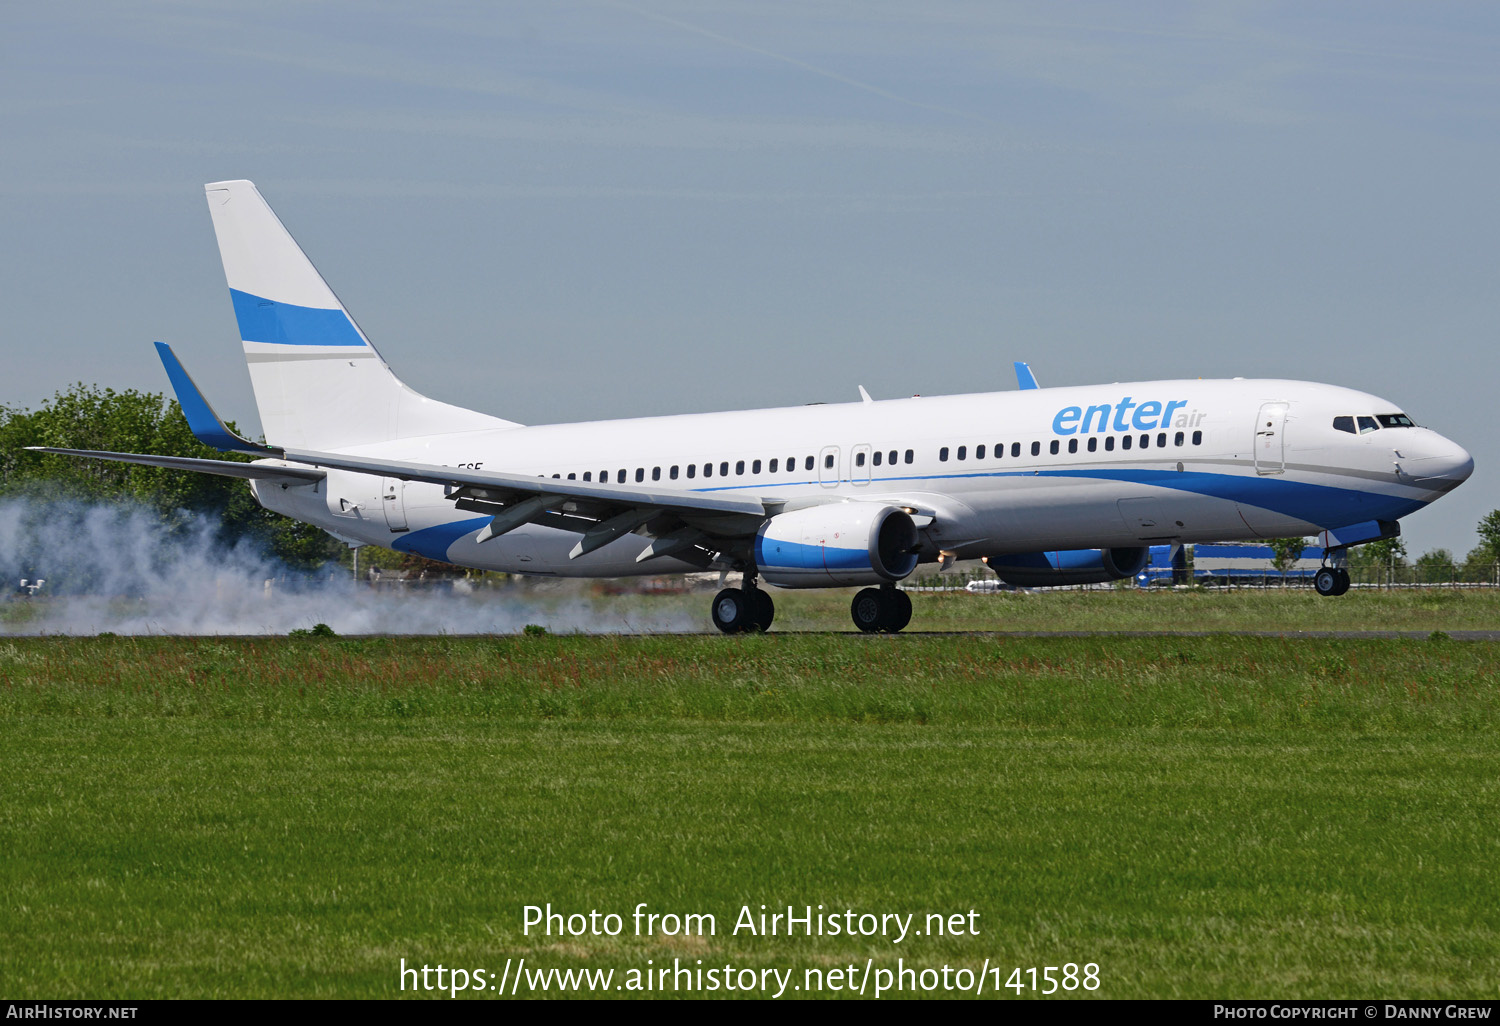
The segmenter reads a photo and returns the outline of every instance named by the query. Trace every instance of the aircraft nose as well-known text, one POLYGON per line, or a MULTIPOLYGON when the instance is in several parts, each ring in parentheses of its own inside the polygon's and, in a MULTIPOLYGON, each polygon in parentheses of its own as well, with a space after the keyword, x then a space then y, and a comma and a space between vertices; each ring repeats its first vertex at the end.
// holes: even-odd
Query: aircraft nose
POLYGON ((1474 460, 1468 450, 1438 435, 1438 445, 1434 446, 1431 455, 1426 455, 1415 461, 1414 476, 1423 481, 1447 483, 1447 488, 1454 488, 1469 478, 1474 470, 1474 460))

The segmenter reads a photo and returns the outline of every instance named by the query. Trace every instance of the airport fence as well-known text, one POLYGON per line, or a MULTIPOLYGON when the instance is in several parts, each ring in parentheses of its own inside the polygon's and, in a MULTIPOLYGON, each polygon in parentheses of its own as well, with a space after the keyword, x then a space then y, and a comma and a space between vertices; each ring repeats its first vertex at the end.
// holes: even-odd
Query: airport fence
MULTIPOLYGON (((1352 588, 1378 589, 1444 588, 1451 589, 1500 588, 1500 563, 1474 564, 1457 562, 1406 565, 1349 567, 1352 588)), ((1175 576, 1165 568, 1151 568, 1138 578, 1103 584, 1068 586, 1072 590, 1097 590, 1125 587, 1153 588, 1194 587, 1225 589, 1313 589, 1315 570, 1301 569, 1279 572, 1273 569, 1236 571, 1232 573, 1188 570, 1175 576)), ((1017 590, 1005 585, 990 570, 961 568, 946 573, 932 572, 916 574, 900 584, 903 590, 945 592, 987 592, 1017 590)))

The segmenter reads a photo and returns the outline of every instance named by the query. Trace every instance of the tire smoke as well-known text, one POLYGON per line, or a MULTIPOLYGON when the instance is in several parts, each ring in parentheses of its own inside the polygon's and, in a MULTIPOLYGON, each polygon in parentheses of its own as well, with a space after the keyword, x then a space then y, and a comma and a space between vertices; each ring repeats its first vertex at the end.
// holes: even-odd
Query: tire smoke
POLYGON ((337 566, 313 575, 293 571, 250 541, 227 547, 216 540, 213 521, 184 514, 185 523, 170 532, 155 512, 136 506, 14 499, 0 501, 0 579, 6 585, 0 603, 0 635, 62 634, 276 635, 326 622, 338 634, 504 634, 520 632, 527 624, 541 624, 554 633, 676 633, 704 631, 704 620, 669 600, 593 599, 583 594, 536 595, 523 588, 476 588, 464 594, 466 584, 376 589, 352 581, 348 570, 337 566), (26 598, 19 581, 46 580, 34 597, 26 598))

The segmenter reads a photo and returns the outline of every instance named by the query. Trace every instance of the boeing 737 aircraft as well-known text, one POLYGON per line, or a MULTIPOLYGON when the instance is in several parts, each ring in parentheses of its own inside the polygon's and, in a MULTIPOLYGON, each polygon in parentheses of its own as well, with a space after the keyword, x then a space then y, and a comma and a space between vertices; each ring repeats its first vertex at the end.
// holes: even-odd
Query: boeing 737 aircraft
POLYGON ((982 558, 1005 581, 1026 587, 1102 582, 1135 575, 1153 544, 1322 533, 1325 561, 1315 583, 1324 596, 1348 591, 1347 547, 1399 534, 1399 520, 1460 485, 1473 471, 1465 449, 1408 418, 1395 403, 1347 388, 1289 380, 1172 380, 1042 389, 1026 369, 1021 391, 883 400, 841 404, 528 427, 426 398, 400 382, 250 182, 227 181, 205 188, 266 440, 258 445, 227 430, 167 345, 157 347, 192 431, 211 447, 261 456, 250 463, 50 448, 57 452, 246 478, 262 506, 320 527, 350 543, 384 546, 467 567, 534 575, 601 577, 709 570, 743 574, 742 587, 722 590, 711 603, 712 621, 725 633, 769 629, 775 609, 761 582, 784 588, 866 586, 852 600, 852 618, 861 631, 900 631, 911 618, 911 600, 894 586, 923 563, 982 558))

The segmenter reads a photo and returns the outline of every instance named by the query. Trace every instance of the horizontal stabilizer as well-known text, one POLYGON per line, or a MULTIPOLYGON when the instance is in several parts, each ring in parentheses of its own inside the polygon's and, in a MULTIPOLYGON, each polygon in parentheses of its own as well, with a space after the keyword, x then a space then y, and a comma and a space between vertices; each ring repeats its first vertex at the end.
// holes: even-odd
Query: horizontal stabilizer
POLYGON ((269 464, 265 462, 243 463, 220 460, 47 447, 33 447, 28 450, 64 455, 106 460, 158 467, 165 469, 197 472, 249 480, 259 480, 284 484, 306 484, 320 481, 327 475, 322 471, 308 468, 269 464))

